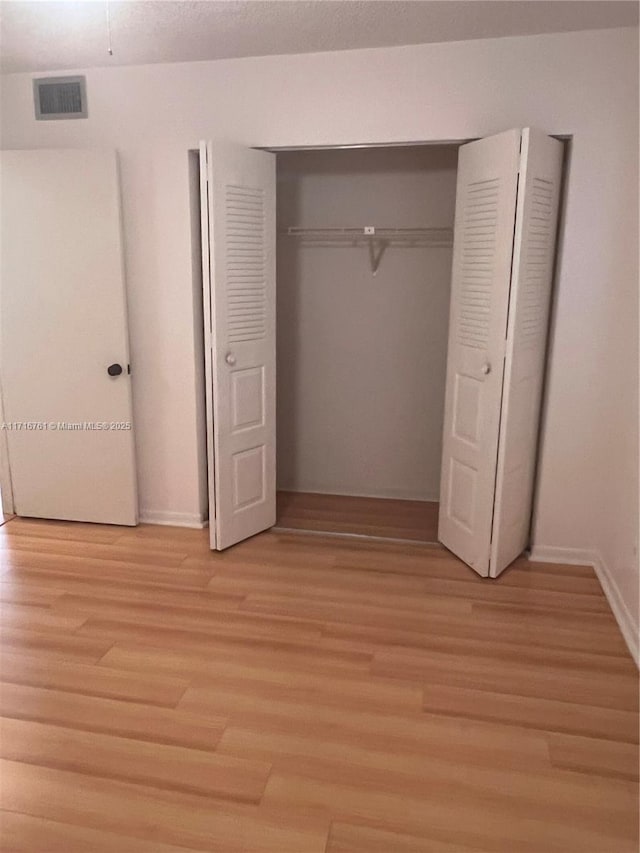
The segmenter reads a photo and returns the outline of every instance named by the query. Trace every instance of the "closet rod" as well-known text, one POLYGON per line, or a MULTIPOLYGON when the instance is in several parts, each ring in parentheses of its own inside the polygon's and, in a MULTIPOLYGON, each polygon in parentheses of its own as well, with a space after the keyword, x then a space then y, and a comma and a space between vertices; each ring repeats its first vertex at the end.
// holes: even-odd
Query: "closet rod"
POLYGON ((387 247, 424 248, 450 248, 453 244, 453 229, 440 227, 416 227, 394 228, 370 226, 358 227, 340 227, 308 228, 296 226, 291 226, 282 232, 289 236, 298 238, 304 242, 326 247, 367 245, 372 272, 375 276, 383 255, 387 247))
POLYGON ((398 239, 402 240, 419 239, 428 239, 451 244, 453 239, 453 229, 449 227, 403 227, 397 228, 370 226, 356 227, 309 227, 289 226, 285 232, 288 236, 312 239, 342 239, 349 241, 360 238, 379 239, 398 239))

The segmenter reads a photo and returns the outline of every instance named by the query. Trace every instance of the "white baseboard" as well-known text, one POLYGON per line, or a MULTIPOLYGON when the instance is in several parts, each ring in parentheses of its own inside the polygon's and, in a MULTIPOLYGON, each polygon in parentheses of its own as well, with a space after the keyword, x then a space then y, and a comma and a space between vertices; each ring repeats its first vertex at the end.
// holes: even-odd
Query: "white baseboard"
POLYGON ((571 565, 587 565, 594 566, 594 559, 595 551, 588 549, 569 548, 554 546, 536 546, 534 545, 529 555, 529 559, 536 562, 555 563, 571 565))
POLYGON ((594 549, 578 549, 548 546, 536 546, 532 550, 528 558, 533 561, 552 563, 563 563, 571 565, 589 565, 593 567, 626 643, 637 666, 640 666, 639 631, 639 626, 635 624, 630 612, 611 573, 600 552, 594 549))
POLYGON ((203 519, 202 514, 194 514, 163 511, 147 510, 140 510, 139 519, 140 523, 145 523, 166 526, 171 526, 201 529, 208 526, 208 521, 203 519))

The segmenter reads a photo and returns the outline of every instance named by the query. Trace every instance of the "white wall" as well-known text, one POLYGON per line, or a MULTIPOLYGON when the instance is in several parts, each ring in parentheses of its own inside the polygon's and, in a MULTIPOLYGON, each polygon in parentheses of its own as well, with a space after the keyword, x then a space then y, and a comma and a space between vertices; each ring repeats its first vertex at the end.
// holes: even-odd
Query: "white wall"
POLYGON ((186 518, 199 518, 197 438, 187 152, 201 137, 227 138, 254 146, 308 145, 464 139, 531 124, 557 134, 573 134, 574 140, 552 346, 534 538, 547 556, 599 555, 626 609, 628 633, 638 626, 638 373, 637 340, 638 32, 636 28, 306 55, 88 70, 89 119, 85 120, 34 122, 30 74, 9 75, 2 82, 2 147, 114 146, 121 155, 134 377, 135 410, 142 510, 186 518))
POLYGON ((311 247, 281 233, 290 225, 313 227, 374 225, 392 227, 454 227, 457 146, 283 153, 278 155, 278 457, 278 487, 287 490, 437 501, 439 489, 452 250, 448 248, 387 248, 374 277, 366 247, 311 247))

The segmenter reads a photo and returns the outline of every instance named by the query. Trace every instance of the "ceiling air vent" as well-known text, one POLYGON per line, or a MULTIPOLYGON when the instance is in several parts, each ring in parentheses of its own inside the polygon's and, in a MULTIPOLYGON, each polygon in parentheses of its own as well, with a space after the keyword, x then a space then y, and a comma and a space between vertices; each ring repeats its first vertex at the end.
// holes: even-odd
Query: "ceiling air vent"
POLYGON ((87 118, 86 81, 85 76, 69 76, 67 77, 54 77, 38 78, 33 80, 36 120, 51 120, 87 118))

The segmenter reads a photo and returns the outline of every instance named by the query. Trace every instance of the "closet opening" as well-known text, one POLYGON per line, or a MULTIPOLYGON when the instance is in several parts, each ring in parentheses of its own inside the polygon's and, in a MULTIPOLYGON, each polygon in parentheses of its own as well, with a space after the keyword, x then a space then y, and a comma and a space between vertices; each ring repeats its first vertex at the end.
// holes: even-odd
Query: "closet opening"
POLYGON ((443 544, 483 577, 496 577, 528 547, 534 495, 550 308, 567 145, 536 128, 513 128, 470 142, 266 151, 229 143, 201 142, 199 154, 200 242, 193 229, 192 252, 201 244, 204 328, 204 403, 211 549, 222 550, 270 528, 443 544))
POLYGON ((306 150, 276 152, 277 188, 277 311, 276 318, 277 528, 432 542, 437 538, 458 144, 367 148, 306 150))

